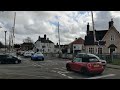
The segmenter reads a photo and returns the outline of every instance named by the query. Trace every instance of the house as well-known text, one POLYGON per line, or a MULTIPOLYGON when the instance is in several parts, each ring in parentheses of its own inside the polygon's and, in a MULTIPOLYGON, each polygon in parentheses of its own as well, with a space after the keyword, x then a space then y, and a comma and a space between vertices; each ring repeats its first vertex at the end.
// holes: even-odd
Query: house
POLYGON ((84 38, 83 40, 80 36, 79 38, 75 38, 75 40, 69 44, 68 49, 68 53, 72 53, 77 54, 78 52, 82 52, 84 49, 84 38))
POLYGON ((34 46, 35 45, 31 42, 27 43, 29 42, 25 42, 21 44, 20 47, 22 51, 25 51, 32 50, 34 46))
POLYGON ((90 25, 88 23, 87 28, 87 35, 85 37, 85 43, 84 41, 85 50, 87 53, 100 54, 111 54, 112 52, 116 53, 120 53, 120 34, 114 26, 114 22, 112 18, 110 22, 109 20, 109 26, 107 30, 95 30, 96 43, 94 40, 94 35, 93 31, 90 31, 89 29, 90 25))
POLYGON ((35 42, 34 46, 34 50, 35 52, 40 51, 43 53, 54 53, 54 43, 50 40, 48 39, 50 38, 46 38, 46 33, 43 38, 39 36, 37 41, 35 42))

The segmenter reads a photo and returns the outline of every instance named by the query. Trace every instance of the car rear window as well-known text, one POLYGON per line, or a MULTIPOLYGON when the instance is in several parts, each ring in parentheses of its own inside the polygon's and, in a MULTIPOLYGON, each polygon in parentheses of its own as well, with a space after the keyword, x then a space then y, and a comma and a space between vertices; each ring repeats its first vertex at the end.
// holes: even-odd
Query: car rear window
POLYGON ((76 56, 77 58, 86 57, 84 58, 90 57, 86 54, 77 54, 76 56))
POLYGON ((91 57, 87 58, 82 58, 82 62, 99 62, 99 60, 94 57, 91 57))

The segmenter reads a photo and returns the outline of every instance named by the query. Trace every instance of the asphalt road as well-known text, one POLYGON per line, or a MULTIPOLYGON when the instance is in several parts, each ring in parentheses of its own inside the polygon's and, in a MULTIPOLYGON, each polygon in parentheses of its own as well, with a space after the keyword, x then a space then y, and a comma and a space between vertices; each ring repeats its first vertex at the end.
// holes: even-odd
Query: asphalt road
POLYGON ((85 76, 75 72, 69 71, 66 70, 65 66, 68 61, 69 60, 55 58, 51 59, 46 59, 43 61, 31 61, 30 58, 22 58, 22 63, 18 64, 0 64, 0 79, 120 79, 120 70, 116 69, 106 68, 102 75, 92 76, 93 77, 87 76, 85 76))

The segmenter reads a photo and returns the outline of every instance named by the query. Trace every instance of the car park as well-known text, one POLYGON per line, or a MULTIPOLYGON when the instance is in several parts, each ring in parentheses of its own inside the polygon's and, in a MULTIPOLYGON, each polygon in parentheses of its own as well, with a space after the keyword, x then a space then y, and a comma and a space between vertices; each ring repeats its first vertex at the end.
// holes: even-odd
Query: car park
POLYGON ((76 56, 78 57, 75 57, 72 61, 67 63, 66 65, 66 69, 69 71, 75 71, 79 72, 83 74, 91 75, 96 74, 101 74, 104 70, 105 69, 100 61, 96 58, 91 56, 91 57, 86 56, 88 57, 83 56, 85 57, 81 56, 76 56))
POLYGON ((31 56, 31 60, 40 60, 44 61, 44 56, 41 52, 37 52, 35 53, 31 56))
POLYGON ((10 64, 8 63, 16 64, 21 63, 21 60, 18 58, 11 55, 3 54, 1 54, 0 57, 0 64, 8 64, 6 63, 10 64))

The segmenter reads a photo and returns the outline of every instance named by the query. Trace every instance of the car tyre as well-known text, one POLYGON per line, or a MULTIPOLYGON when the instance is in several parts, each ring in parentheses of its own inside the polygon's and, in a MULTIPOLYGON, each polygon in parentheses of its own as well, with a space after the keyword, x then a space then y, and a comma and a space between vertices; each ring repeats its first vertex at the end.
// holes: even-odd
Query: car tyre
POLYGON ((44 61, 44 58, 42 58, 42 61, 44 61))
POLYGON ((69 65, 67 63, 66 67, 67 71, 71 71, 71 69, 69 65))
POLYGON ((19 63, 17 59, 15 62, 15 64, 18 64, 19 63))
POLYGON ((0 64, 2 64, 2 61, 0 61, 0 64))

